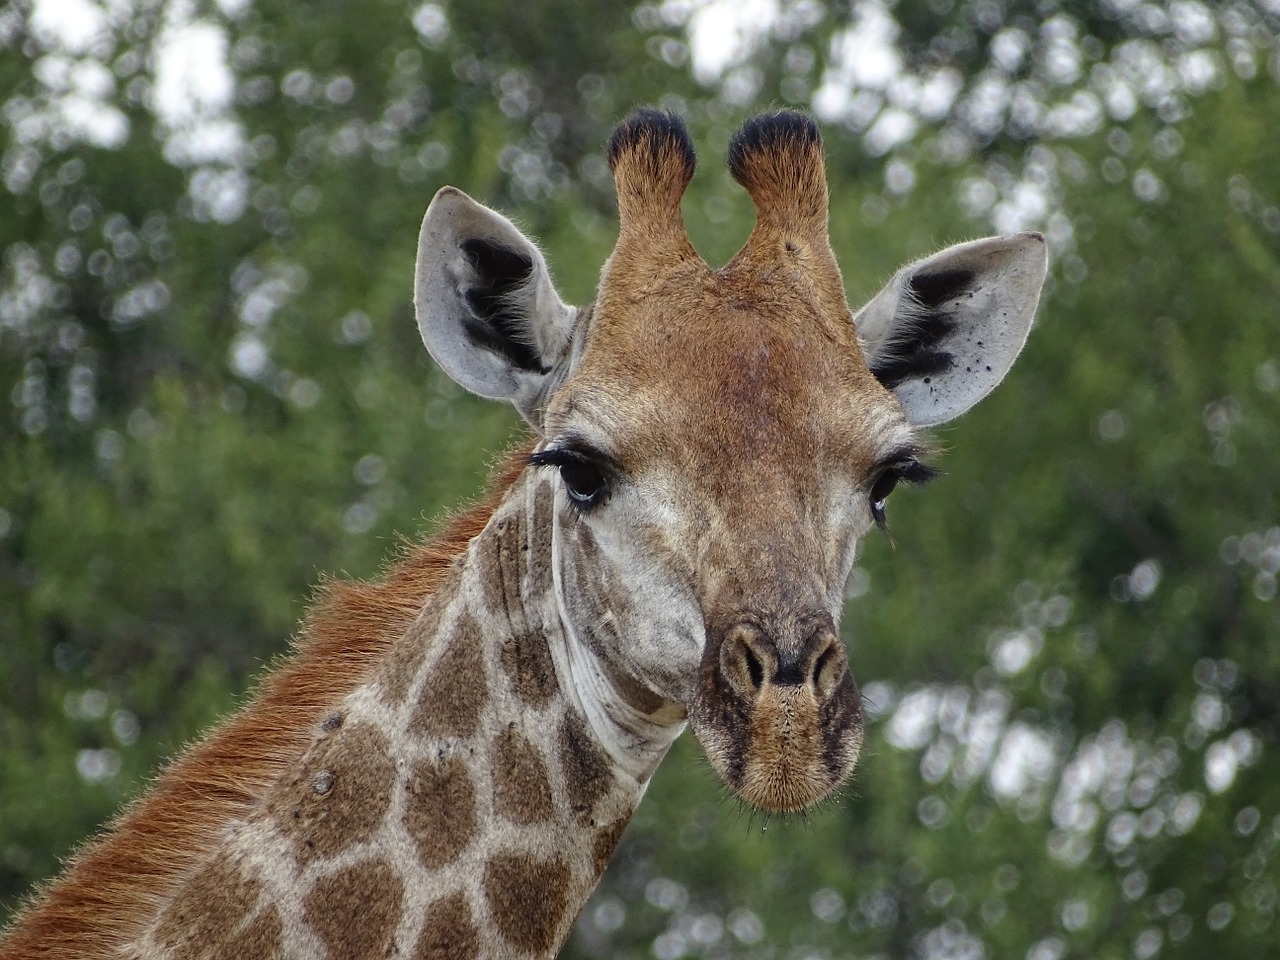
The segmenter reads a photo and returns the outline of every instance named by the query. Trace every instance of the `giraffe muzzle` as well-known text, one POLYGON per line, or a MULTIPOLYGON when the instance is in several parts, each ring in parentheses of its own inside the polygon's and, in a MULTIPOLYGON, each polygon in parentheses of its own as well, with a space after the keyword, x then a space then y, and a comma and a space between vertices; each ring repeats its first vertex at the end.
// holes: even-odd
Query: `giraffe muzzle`
POLYGON ((763 809, 780 812, 802 809, 823 799, 846 780, 856 762, 862 739, 862 718, 859 695, 843 647, 830 616, 824 613, 793 618, 775 625, 754 617, 740 617, 724 630, 710 632, 690 717, 694 731, 716 772, 743 800, 763 809))

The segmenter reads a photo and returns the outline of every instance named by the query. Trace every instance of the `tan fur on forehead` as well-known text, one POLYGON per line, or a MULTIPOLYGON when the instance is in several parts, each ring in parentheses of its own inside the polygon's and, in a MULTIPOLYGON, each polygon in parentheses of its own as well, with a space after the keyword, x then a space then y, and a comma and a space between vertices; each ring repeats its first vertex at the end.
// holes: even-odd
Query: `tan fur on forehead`
POLYGON ((865 444, 866 428, 883 419, 886 424, 903 420, 897 401, 872 378, 859 352, 842 291, 787 283, 738 269, 717 274, 703 284, 670 279, 668 295, 635 301, 625 309, 598 312, 579 367, 549 407, 547 425, 553 434, 563 425, 592 422, 624 466, 635 467, 634 456, 710 456, 728 469, 733 458, 767 458, 756 465, 764 469, 774 459, 799 467, 798 452, 817 468, 828 457, 854 472, 878 452, 865 444), (692 430, 705 439, 696 445, 672 441, 692 430))

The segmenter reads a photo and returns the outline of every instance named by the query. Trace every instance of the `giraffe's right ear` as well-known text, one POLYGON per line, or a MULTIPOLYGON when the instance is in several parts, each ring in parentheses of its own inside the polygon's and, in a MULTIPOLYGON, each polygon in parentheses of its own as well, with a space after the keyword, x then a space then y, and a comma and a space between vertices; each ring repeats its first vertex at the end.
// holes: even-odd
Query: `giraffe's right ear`
POLYGON ((415 280, 415 313, 423 341, 439 366, 462 387, 487 398, 511 400, 531 422, 552 384, 561 374, 577 311, 561 301, 552 284, 546 263, 538 248, 507 219, 452 187, 443 187, 433 198, 420 229, 415 280))

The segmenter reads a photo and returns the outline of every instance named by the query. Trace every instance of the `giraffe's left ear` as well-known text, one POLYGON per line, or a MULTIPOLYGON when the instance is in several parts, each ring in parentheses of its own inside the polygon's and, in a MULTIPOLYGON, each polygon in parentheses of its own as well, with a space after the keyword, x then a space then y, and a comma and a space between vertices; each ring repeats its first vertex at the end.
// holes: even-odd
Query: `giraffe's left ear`
POLYGON ((531 423, 554 382, 559 379, 578 310, 562 302, 552 284, 546 263, 539 249, 506 218, 450 186, 436 193, 425 215, 420 232, 415 279, 415 311, 422 339, 439 366, 461 386, 481 396, 512 401, 531 423))
POLYGON ((913 424, 928 426, 952 420, 973 406, 1001 381, 1022 348, 1031 326, 1047 270, 1047 249, 1043 236, 1035 232, 961 243, 901 269, 887 286, 855 316, 856 327, 870 371, 898 396, 913 424))

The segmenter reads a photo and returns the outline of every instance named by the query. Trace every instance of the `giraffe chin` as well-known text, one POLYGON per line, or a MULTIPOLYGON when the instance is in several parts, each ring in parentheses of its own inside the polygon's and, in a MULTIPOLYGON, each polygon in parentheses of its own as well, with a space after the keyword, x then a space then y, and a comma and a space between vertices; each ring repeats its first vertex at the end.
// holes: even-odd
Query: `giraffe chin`
POLYGON ((742 800, 769 813, 797 812, 823 801, 847 781, 857 761, 863 737, 860 711, 833 711, 820 704, 810 688, 791 684, 765 684, 744 710, 727 714, 695 709, 691 714, 692 727, 713 769, 742 800))

